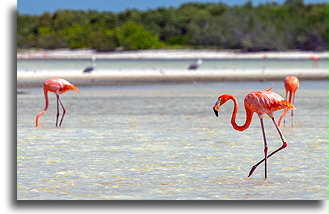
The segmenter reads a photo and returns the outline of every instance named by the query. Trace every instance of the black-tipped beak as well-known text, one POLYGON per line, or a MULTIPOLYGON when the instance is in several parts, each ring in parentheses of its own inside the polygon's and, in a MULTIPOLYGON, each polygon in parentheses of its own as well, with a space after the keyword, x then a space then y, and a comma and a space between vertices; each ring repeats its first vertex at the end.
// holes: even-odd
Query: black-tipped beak
POLYGON ((218 116, 218 112, 220 104, 218 100, 217 100, 214 106, 213 105, 213 110, 216 116, 217 118, 218 116))
POLYGON ((218 110, 215 109, 215 106, 213 109, 216 116, 217 118, 218 116, 218 110))

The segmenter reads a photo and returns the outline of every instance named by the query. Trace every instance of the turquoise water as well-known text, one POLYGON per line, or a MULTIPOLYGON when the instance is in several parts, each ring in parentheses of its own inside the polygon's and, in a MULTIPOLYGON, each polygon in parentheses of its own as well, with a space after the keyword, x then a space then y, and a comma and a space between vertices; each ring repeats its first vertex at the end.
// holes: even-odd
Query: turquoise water
MULTIPOLYGON (((263 60, 255 59, 204 59, 202 64, 200 66, 198 72, 204 73, 207 72, 218 72, 229 71, 234 73, 237 69, 240 72, 246 70, 260 70, 264 72, 268 70, 276 70, 280 71, 283 69, 297 70, 304 69, 308 70, 327 69, 327 59, 321 59, 317 62, 314 62, 308 59, 267 59, 263 60)), ((194 62, 196 60, 190 59, 181 59, 177 60, 163 59, 156 60, 142 59, 130 60, 132 59, 96 59, 96 70, 93 72, 104 73, 112 72, 119 73, 127 72, 132 73, 160 73, 167 72, 172 73, 186 71, 189 64, 194 62)), ((72 74, 81 73, 83 69, 91 64, 91 60, 85 59, 21 59, 17 61, 17 68, 18 74, 27 72, 32 73, 45 73, 63 72, 72 74)))
MULTIPOLYGON (((289 146, 269 159, 268 180, 263 179, 264 169, 262 164, 251 178, 247 178, 250 167, 263 158, 263 144, 259 120, 255 114, 250 128, 242 133, 231 128, 230 120, 233 104, 228 103, 221 107, 218 118, 213 114, 212 107, 220 94, 229 93, 235 95, 239 101, 240 107, 236 122, 241 125, 244 121, 243 97, 248 93, 257 90, 264 90, 274 86, 273 90, 284 97, 283 82, 239 82, 208 84, 199 84, 111 87, 80 88, 81 94, 71 91, 61 95, 63 103, 68 110, 61 128, 55 128, 55 116, 56 108, 55 95, 50 94, 50 109, 41 117, 39 129, 35 128, 35 116, 45 107, 42 88, 20 89, 21 93, 17 95, 17 199, 22 200, 71 200, 84 199, 89 200, 116 199, 176 199, 227 200, 231 199, 246 200, 271 200, 304 199, 325 200, 327 196, 327 81, 306 81, 301 83, 296 95, 294 127, 290 127, 290 114, 288 114, 286 124, 281 128, 289 146)), ((270 151, 281 146, 281 141, 270 119, 265 118, 265 127, 270 151)), ((277 111, 274 116, 278 119, 282 111, 277 111)))

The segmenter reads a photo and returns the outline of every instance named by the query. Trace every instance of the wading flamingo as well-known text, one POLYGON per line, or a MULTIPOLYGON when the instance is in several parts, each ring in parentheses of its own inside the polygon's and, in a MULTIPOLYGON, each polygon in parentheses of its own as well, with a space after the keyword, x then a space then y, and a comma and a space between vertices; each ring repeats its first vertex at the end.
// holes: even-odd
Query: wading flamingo
POLYGON ((218 99, 213 108, 215 114, 218 118, 218 111, 221 105, 225 104, 228 100, 232 100, 234 104, 233 115, 232 113, 231 123, 234 129, 239 131, 243 131, 247 129, 250 125, 252 120, 253 113, 257 113, 260 119, 264 142, 264 153, 265 157, 263 159, 253 166, 249 173, 248 177, 250 177, 258 166, 260 164, 265 160, 265 180, 267 177, 267 159, 279 151, 287 146, 286 141, 278 126, 275 121, 274 117, 273 112, 280 109, 289 108, 295 109, 295 107, 279 95, 273 92, 269 89, 264 91, 255 91, 250 93, 245 97, 244 101, 244 105, 246 113, 246 120, 244 124, 240 126, 241 125, 236 124, 236 117, 238 110, 238 104, 237 100, 233 95, 227 94, 221 95, 218 99), (268 115, 272 120, 281 138, 283 145, 279 148, 268 155, 267 156, 268 149, 265 132, 264 128, 263 119, 265 115, 268 115))
MULTIPOLYGON (((299 81, 297 77, 295 76, 287 76, 284 81, 284 85, 286 92, 286 101, 287 99, 287 95, 289 91, 289 102, 292 104, 294 104, 295 93, 299 86, 299 81)), ((280 126, 282 118, 284 118, 287 113, 288 113, 289 109, 290 108, 287 108, 280 117, 278 122, 278 126, 280 126)), ((291 121, 293 127, 293 117, 294 113, 292 109, 291 114, 291 121)), ((284 125, 285 123, 285 118, 284 120, 284 125)))
POLYGON ((319 57, 316 55, 312 55, 308 58, 313 61, 312 65, 314 66, 312 67, 319 67, 319 61, 318 63, 319 57))
POLYGON ((59 96, 60 94, 64 93, 69 90, 74 90, 80 93, 79 89, 72 84, 67 81, 63 79, 55 78, 51 78, 53 79, 46 80, 43 87, 45 100, 45 108, 37 115, 36 120, 36 127, 39 127, 39 118, 47 111, 49 104, 48 96, 48 92, 52 92, 56 94, 57 100, 57 108, 56 123, 56 127, 58 127, 59 107, 59 102, 61 106, 63 110, 63 112, 62 117, 60 121, 59 126, 61 126, 66 110, 62 103, 62 102, 59 96))

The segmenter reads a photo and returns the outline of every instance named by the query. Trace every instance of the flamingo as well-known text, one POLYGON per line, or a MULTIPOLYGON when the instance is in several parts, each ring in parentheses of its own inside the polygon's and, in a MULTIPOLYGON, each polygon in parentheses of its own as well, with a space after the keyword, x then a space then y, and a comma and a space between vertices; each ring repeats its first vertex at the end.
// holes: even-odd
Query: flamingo
POLYGON ((221 105, 225 104, 228 100, 232 100, 234 104, 233 115, 232 113, 231 123, 234 129, 240 131, 244 131, 250 126, 252 119, 253 114, 256 113, 258 114, 260 121, 263 135, 264 143, 264 153, 265 157, 263 159, 253 166, 249 173, 248 177, 250 177, 258 166, 260 164, 265 160, 265 180, 267 177, 267 159, 279 151, 285 148, 287 145, 286 141, 283 135, 275 121, 274 117, 273 112, 283 108, 295 109, 295 107, 279 95, 271 91, 272 88, 264 91, 255 91, 250 93, 245 97, 244 101, 244 105, 246 113, 246 120, 244 124, 240 126, 241 125, 236 124, 236 117, 238 110, 238 102, 236 98, 232 95, 228 94, 221 95, 218 99, 213 107, 214 113, 218 118, 218 111, 221 105), (267 154, 268 150, 265 132, 264 128, 263 119, 265 115, 268 115, 272 120, 279 134, 282 141, 282 146, 268 155, 267 154))
MULTIPOLYGON (((287 76, 284 81, 284 85, 286 92, 286 101, 287 99, 287 95, 289 91, 289 102, 292 104, 294 104, 295 93, 299 86, 299 81, 297 77, 295 76, 287 76)), ((280 126, 282 118, 288 113, 289 109, 286 109, 280 117, 278 122, 278 126, 280 126)), ((293 109, 291 112, 291 117, 292 125, 293 127, 293 109)), ((284 123, 285 125, 285 121, 284 119, 284 123)))
POLYGON ((59 102, 62 107, 63 110, 63 114, 59 124, 59 126, 61 126, 66 110, 62 103, 62 102, 59 96, 60 94, 64 93, 69 90, 74 90, 80 93, 79 89, 72 84, 67 81, 63 79, 55 78, 51 78, 53 79, 46 80, 43 87, 45 100, 45 108, 37 115, 36 120, 36 126, 38 129, 39 125, 39 118, 47 111, 49 104, 48 96, 48 92, 52 92, 56 94, 57 100, 57 108, 56 123, 56 127, 58 127, 59 107, 59 102))
POLYGON ((319 59, 320 58, 316 55, 312 55, 308 58, 314 61, 318 61, 319 59))
POLYGON ((313 67, 318 67, 319 65, 319 61, 318 63, 319 57, 316 55, 312 55, 308 58, 313 61, 313 67))

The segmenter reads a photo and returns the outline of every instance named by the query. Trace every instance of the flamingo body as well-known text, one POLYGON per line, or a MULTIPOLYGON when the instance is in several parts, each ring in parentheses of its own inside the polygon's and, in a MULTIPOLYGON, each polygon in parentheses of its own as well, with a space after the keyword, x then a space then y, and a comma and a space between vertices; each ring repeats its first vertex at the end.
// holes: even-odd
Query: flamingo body
POLYGON ((73 90, 80 92, 79 89, 69 82, 63 79, 57 78, 53 78, 45 81, 43 86, 45 101, 45 108, 37 115, 36 120, 36 126, 38 129, 39 125, 39 120, 42 115, 46 112, 49 106, 48 92, 52 92, 56 94, 57 100, 57 112, 56 123, 56 127, 58 126, 59 108, 59 102, 62 107, 63 111, 63 113, 59 126, 61 126, 66 110, 62 103, 62 102, 59 97, 59 95, 66 92, 66 91, 73 90))
POLYGON ((299 87, 299 81, 297 77, 295 76, 287 76, 284 81, 284 84, 285 90, 290 92, 290 91, 294 93, 299 87))
POLYGON ((79 92, 78 88, 77 88, 72 84, 66 80, 64 79, 57 78, 53 78, 53 79, 46 80, 44 83, 44 88, 48 91, 58 94, 60 94, 64 93, 69 90, 75 90, 79 92))
POLYGON ((319 59, 320 58, 316 55, 312 55, 308 58, 314 61, 318 61, 319 59))
POLYGON ((251 111, 255 112, 259 115, 268 114, 275 111, 285 108, 286 108, 286 104, 281 96, 271 91, 267 90, 265 91, 257 91, 249 93, 245 98, 244 101, 246 108, 250 109, 251 111))
POLYGON ((265 157, 259 162, 253 166, 248 176, 248 177, 252 175, 254 171, 258 166, 261 162, 265 161, 265 178, 267 178, 267 158, 270 157, 279 151, 287 146, 286 140, 285 139, 275 121, 273 114, 273 112, 282 109, 286 108, 291 109, 295 109, 295 107, 279 95, 273 92, 269 89, 264 91, 255 91, 250 93, 246 96, 244 100, 244 104, 246 115, 246 122, 242 125, 238 125, 236 122, 236 117, 238 110, 238 104, 237 99, 232 95, 228 94, 220 95, 213 108, 213 109, 217 117, 220 106, 227 102, 228 100, 232 100, 234 104, 234 107, 231 119, 231 123, 234 129, 240 131, 244 131, 250 126, 252 119, 253 114, 257 113, 260 119, 261 125, 264 141, 264 151, 265 157), (265 132, 263 121, 264 115, 268 115, 272 120, 281 138, 283 145, 278 149, 271 153, 272 154, 267 155, 268 150, 265 132))

